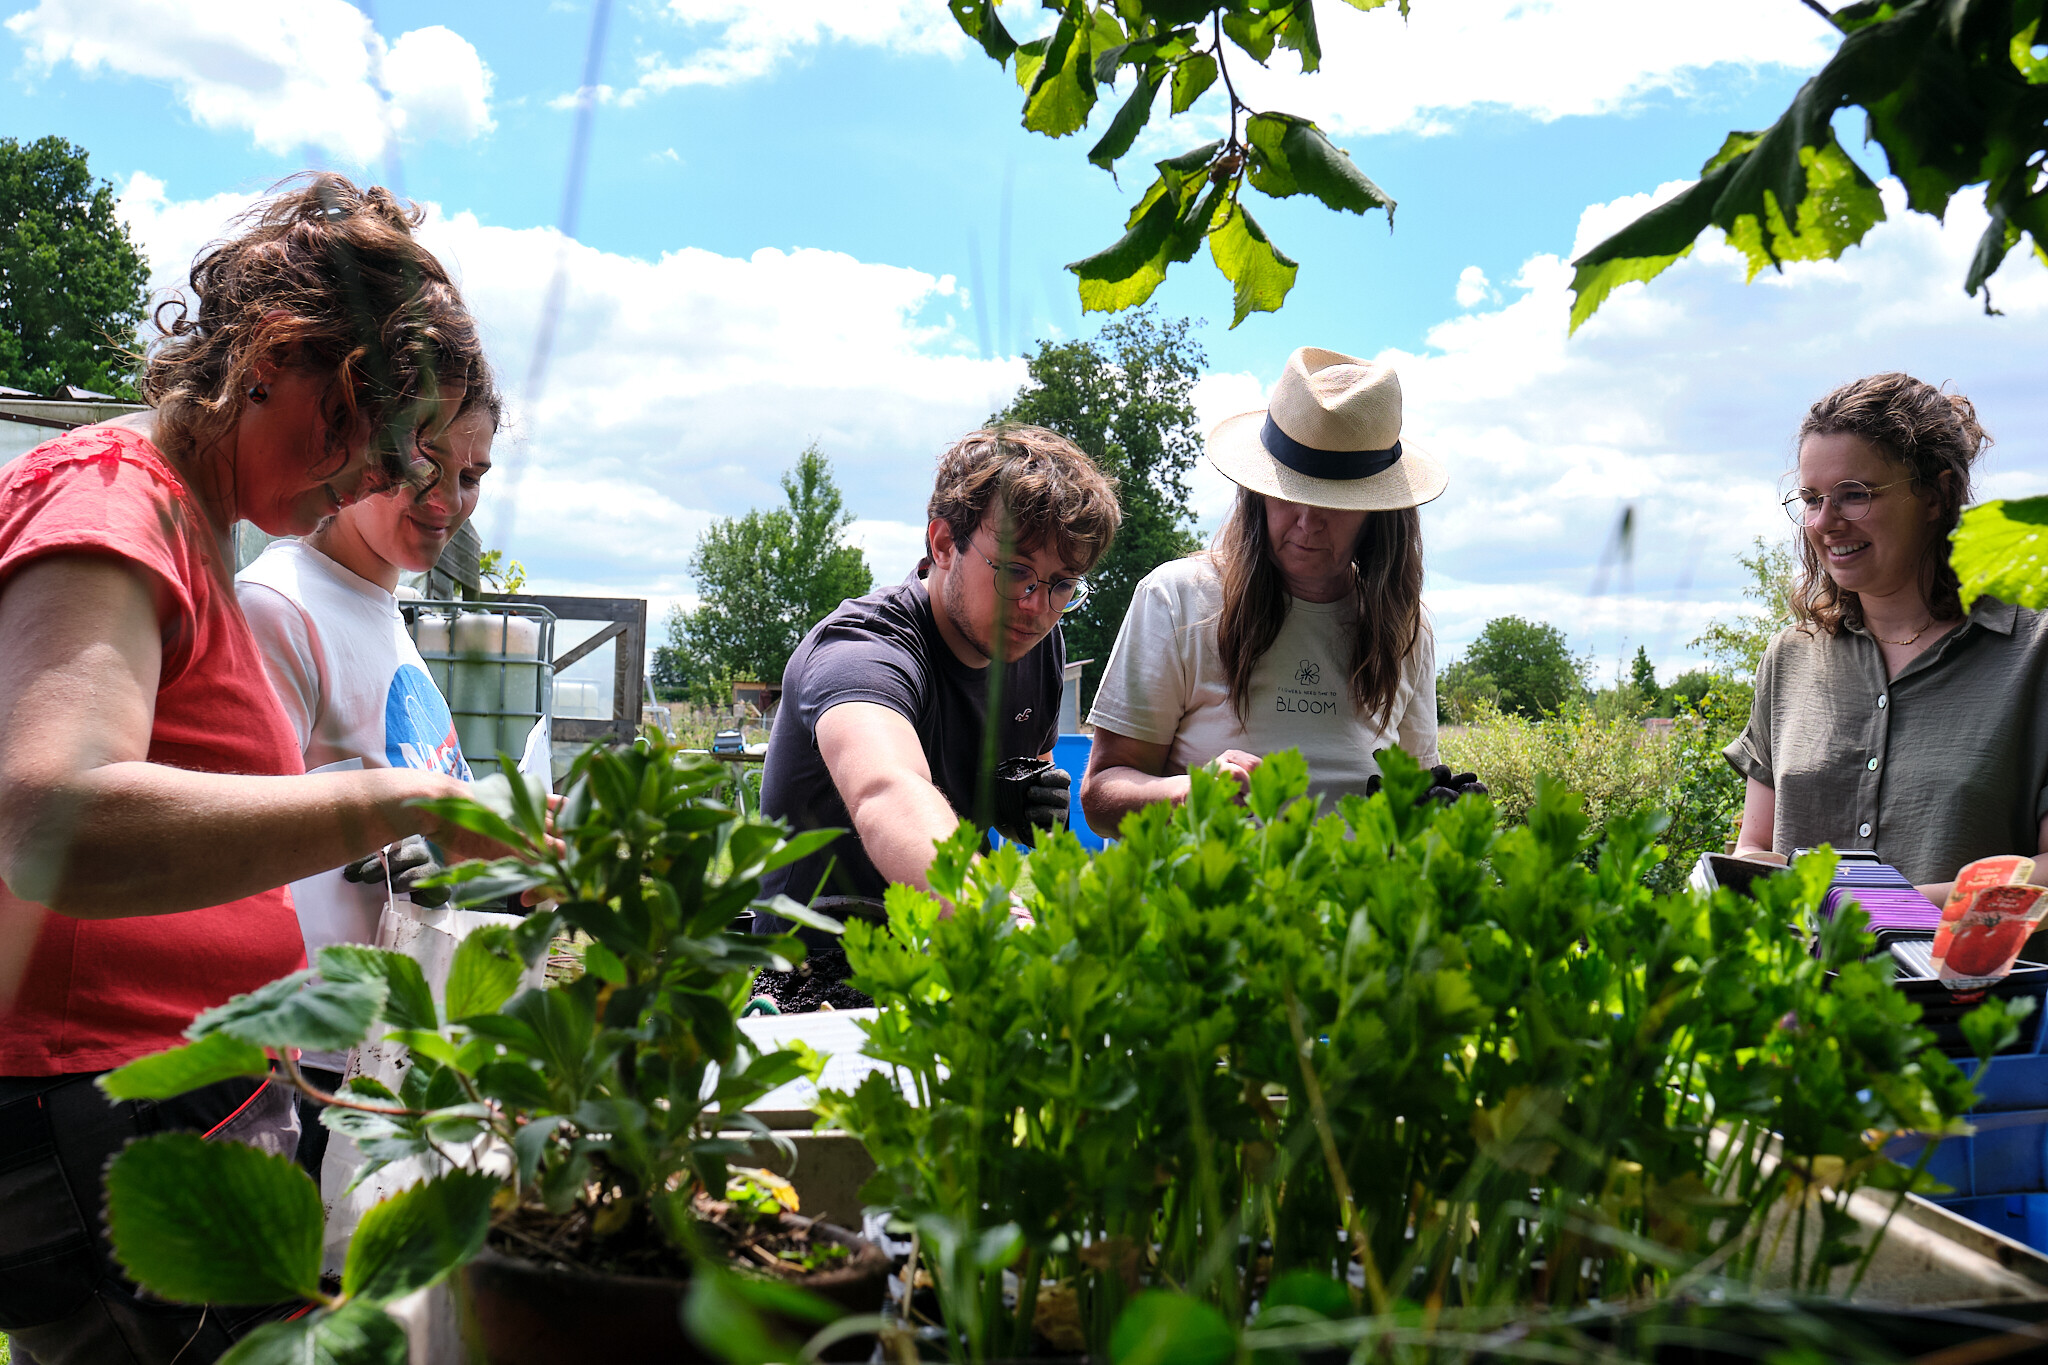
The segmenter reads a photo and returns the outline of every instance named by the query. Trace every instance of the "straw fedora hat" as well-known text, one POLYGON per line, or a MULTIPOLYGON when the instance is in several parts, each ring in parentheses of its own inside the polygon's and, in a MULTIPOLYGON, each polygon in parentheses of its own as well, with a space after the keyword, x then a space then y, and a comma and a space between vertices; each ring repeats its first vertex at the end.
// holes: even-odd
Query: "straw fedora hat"
POLYGON ((1402 395, 1397 373, 1389 366, 1307 346, 1293 352, 1264 409, 1227 418, 1214 428, 1207 441, 1208 460, 1224 475, 1245 489, 1291 502, 1340 510, 1389 510, 1417 506, 1437 498, 1446 488, 1447 472, 1436 458, 1402 439, 1402 395))

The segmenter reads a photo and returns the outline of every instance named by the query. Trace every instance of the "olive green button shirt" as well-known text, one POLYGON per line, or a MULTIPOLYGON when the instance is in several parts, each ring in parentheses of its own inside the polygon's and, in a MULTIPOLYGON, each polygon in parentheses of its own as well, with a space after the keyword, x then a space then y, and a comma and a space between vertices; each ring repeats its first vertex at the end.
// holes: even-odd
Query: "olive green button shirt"
POLYGON ((1825 843, 1841 849, 1872 850, 1916 884, 1945 882, 1971 860, 1995 854, 2036 854, 2041 820, 2048 812, 2048 689, 2048 615, 1981 597, 1967 620, 1888 679, 1879 646, 1867 633, 1848 628, 1833 636, 1789 627, 1770 644, 1759 668, 1752 716, 1744 733, 1724 751, 1736 770, 1773 788, 1777 796, 1771 847, 1780 854, 1825 843))

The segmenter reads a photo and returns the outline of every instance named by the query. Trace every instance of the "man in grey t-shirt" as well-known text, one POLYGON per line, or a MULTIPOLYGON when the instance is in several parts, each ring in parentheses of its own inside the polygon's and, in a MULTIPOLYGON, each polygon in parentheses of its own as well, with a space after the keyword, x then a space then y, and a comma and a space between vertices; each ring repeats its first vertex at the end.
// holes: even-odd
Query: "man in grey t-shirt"
MULTIPOLYGON (((763 777, 762 809, 801 830, 835 826, 852 831, 819 852, 770 874, 763 891, 806 902, 819 895, 879 898, 891 881, 924 887, 936 844, 967 818, 985 829, 997 823, 989 777, 1003 760, 1049 757, 1056 728, 1065 655, 1058 621, 1087 595, 1083 576, 1106 553, 1121 517, 1114 488, 1080 449, 1050 431, 1027 427, 977 431, 961 439, 943 456, 928 509, 927 556, 922 575, 844 604, 805 636, 788 665, 763 777)), ((1065 774, 1041 773, 1025 794, 1029 820, 1044 824, 1066 809, 1065 774)), ((778 931, 784 922, 757 916, 756 929, 778 931)))

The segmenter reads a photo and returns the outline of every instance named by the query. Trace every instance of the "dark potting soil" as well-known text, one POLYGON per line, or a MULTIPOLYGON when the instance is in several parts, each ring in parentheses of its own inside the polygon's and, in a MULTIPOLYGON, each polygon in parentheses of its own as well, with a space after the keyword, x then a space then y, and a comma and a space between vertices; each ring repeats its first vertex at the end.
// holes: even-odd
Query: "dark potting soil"
MULTIPOLYGON (((558 1217, 527 1207, 497 1219, 488 1238, 495 1249, 511 1256, 567 1271, 683 1280, 689 1277, 689 1261, 654 1230, 645 1216, 631 1219, 626 1227, 607 1237, 597 1236, 586 1209, 558 1217)), ((788 1228, 772 1219, 757 1219, 723 1201, 709 1201, 700 1194, 694 1204, 711 1247, 722 1249, 726 1260, 749 1269, 795 1278, 808 1271, 832 1268, 846 1261, 845 1250, 821 1239, 814 1241, 808 1228, 788 1228)))
POLYGON ((827 1004, 834 1009, 856 1009, 873 1007, 873 999, 846 983, 852 972, 842 947, 830 946, 813 953, 790 972, 762 971, 756 976, 753 994, 769 996, 783 1014, 815 1012, 827 1004))

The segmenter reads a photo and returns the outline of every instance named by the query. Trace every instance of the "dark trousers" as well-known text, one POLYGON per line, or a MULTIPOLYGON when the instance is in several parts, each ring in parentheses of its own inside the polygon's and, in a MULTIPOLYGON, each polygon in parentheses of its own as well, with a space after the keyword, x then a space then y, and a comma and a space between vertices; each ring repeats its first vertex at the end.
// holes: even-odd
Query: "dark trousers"
MULTIPOLYGON (((132 1139, 170 1131, 212 1132, 230 1123, 240 1125, 277 1106, 256 1092, 265 1082, 246 1078, 221 1083, 166 1101, 111 1102, 94 1086, 95 1074, 0 1079, 0 1283, 0 1331, 8 1332, 16 1365, 208 1365, 255 1326, 297 1310, 300 1305, 219 1308, 164 1303, 124 1277, 104 1232, 102 1174, 106 1163, 132 1139)), ((280 1140, 257 1143, 278 1150, 280 1140)))

